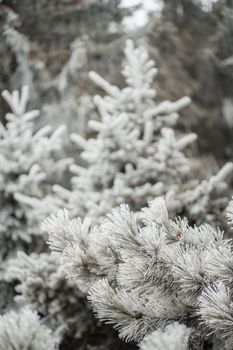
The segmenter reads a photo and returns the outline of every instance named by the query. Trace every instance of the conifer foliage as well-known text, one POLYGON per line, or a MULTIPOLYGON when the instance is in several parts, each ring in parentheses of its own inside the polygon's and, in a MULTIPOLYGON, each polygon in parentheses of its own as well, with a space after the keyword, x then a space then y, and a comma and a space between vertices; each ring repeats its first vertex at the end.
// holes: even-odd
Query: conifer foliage
POLYGON ((151 333, 151 334, 147 335, 140 344, 140 350, 188 350, 188 338, 190 334, 190 330, 185 326, 175 322, 175 323, 167 326, 164 331, 160 329, 151 333))
MULTIPOLYGON (((120 337, 127 341, 141 341, 143 337, 156 330, 158 337, 144 342, 150 347, 153 343, 159 350, 159 339, 163 337, 163 331, 167 328, 168 334, 172 333, 172 323, 177 322, 184 326, 180 328, 180 336, 189 334, 189 341, 193 346, 216 339, 228 348, 232 348, 233 344, 232 319, 232 239, 224 239, 222 231, 208 224, 203 224, 199 226, 189 226, 187 219, 170 219, 164 198, 158 197, 138 214, 131 212, 127 205, 122 205, 108 214, 101 224, 92 226, 86 221, 81 221, 74 219, 69 220, 66 212, 60 212, 46 221, 45 225, 49 233, 49 241, 52 249, 60 253, 61 263, 67 276, 75 281, 81 290, 87 293, 90 302, 97 316, 102 320, 114 326, 118 331, 120 337), (189 327, 189 331, 185 332, 185 326, 189 327)), ((233 201, 228 208, 229 223, 233 223, 233 201)), ((179 343, 179 332, 177 332, 177 340, 179 343)))
MULTIPOLYGON (((233 164, 229 163, 208 179, 195 179, 192 174, 193 163, 186 150, 196 139, 196 135, 192 133, 185 135, 175 131, 180 111, 190 103, 190 97, 184 97, 174 102, 169 101, 157 102, 153 81, 157 71, 154 61, 150 59, 147 50, 142 46, 136 47, 130 39, 126 44, 122 73, 127 86, 121 89, 111 84, 94 72, 90 72, 90 77, 106 95, 93 97, 100 116, 100 120, 92 120, 88 123, 95 135, 88 139, 76 134, 71 134, 71 140, 81 149, 82 165, 73 164, 71 158, 63 158, 63 125, 53 132, 48 125, 36 131, 34 121, 39 115, 38 111, 26 111, 29 90, 24 86, 21 94, 4 92, 3 96, 13 111, 6 115, 6 125, 0 125, 0 182, 1 202, 0 225, 1 259, 8 262, 3 264, 4 273, 0 275, 4 283, 15 286, 15 310, 7 313, 0 321, 0 350, 13 337, 12 350, 25 349, 39 350, 44 347, 53 350, 72 339, 72 343, 96 350, 85 337, 99 329, 93 319, 86 301, 87 296, 97 318, 113 326, 121 339, 138 343, 141 350, 184 350, 190 348, 198 348, 206 342, 213 344, 215 339, 223 346, 233 348, 232 316, 232 240, 224 238, 220 229, 214 227, 226 205, 229 193, 226 180, 233 170, 233 164), (69 164, 72 173, 71 190, 65 188, 56 175, 62 175, 69 164), (50 255, 44 245, 43 231, 48 231, 50 248, 56 255, 50 255), (39 335, 34 339, 28 328, 31 318, 39 335), (44 222, 42 231, 40 223, 46 214, 51 214, 44 222), (6 326, 9 322, 12 328, 8 335, 6 326), (25 327, 21 334, 20 327, 25 321, 25 327), (186 218, 177 217, 177 213, 182 213, 186 218), (20 337, 14 337, 19 330, 20 337), (28 335, 23 337, 24 330, 28 335)), ((229 204, 228 213, 229 222, 233 225, 233 204, 229 204)))
POLYGON ((44 218, 18 200, 17 194, 22 195, 34 196, 41 199, 51 191, 51 187, 54 174, 62 175, 64 171, 71 162, 71 159, 59 159, 60 154, 63 150, 63 145, 62 134, 64 134, 65 127, 61 126, 53 132, 48 125, 36 131, 35 121, 39 116, 39 110, 26 111, 27 105, 29 98, 29 88, 24 86, 20 95, 19 91, 14 91, 12 94, 7 91, 3 91, 2 95, 11 110, 5 117, 6 125, 0 124, 0 197, 1 195, 0 226, 1 259, 13 254, 15 250, 24 249, 29 249, 31 244, 35 245, 37 237, 43 235, 40 226, 40 220, 44 218))
MULTIPOLYGON (((21 93, 16 90, 12 92, 4 91, 2 95, 8 105, 10 112, 6 114, 4 120, 0 125, 0 242, 0 260, 1 264, 0 271, 0 308, 1 312, 12 305, 12 289, 13 285, 8 283, 5 278, 5 274, 8 266, 8 260, 16 255, 17 251, 22 250, 27 252, 36 251, 38 252, 47 249, 45 245, 46 238, 41 228, 41 222, 45 216, 43 216, 43 211, 39 211, 24 204, 20 197, 27 196, 32 196, 41 200, 52 191, 52 183, 62 180, 65 171, 72 161, 71 158, 64 158, 64 147, 63 136, 66 128, 63 124, 54 131, 48 125, 38 129, 36 125, 36 121, 39 116, 39 111, 35 110, 27 111, 27 105, 29 101, 29 87, 23 86, 21 93)), ((45 210, 53 210, 50 206, 45 210)))
MULTIPOLYGON (((121 89, 111 84, 95 72, 89 72, 90 79, 107 94, 103 97, 98 95, 93 98, 99 113, 100 121, 90 120, 89 126, 95 133, 95 138, 86 139, 78 134, 71 134, 71 140, 82 149, 81 156, 86 165, 71 165, 70 169, 73 174, 71 192, 59 186, 54 186, 55 198, 64 200, 63 206, 67 208, 73 217, 80 217, 87 216, 97 221, 111 209, 125 201, 135 212, 156 196, 165 195, 170 212, 174 215, 181 212, 195 222, 206 221, 206 213, 209 221, 219 221, 218 215, 226 207, 228 199, 226 181, 233 170, 233 163, 228 163, 215 175, 208 179, 196 179, 192 176, 193 162, 187 155, 187 149, 196 139, 196 135, 192 133, 184 135, 175 132, 175 127, 179 118, 179 111, 190 104, 190 98, 186 96, 174 102, 168 101, 157 102, 154 81, 157 71, 154 61, 149 58, 149 54, 144 46, 135 47, 132 41, 128 40, 124 49, 125 57, 123 63, 122 74, 125 79, 126 86, 121 89)), ((50 197, 47 202, 53 202, 50 197)))
POLYGON ((18 311, 12 311, 3 316, 0 316, 0 350, 56 350, 58 349, 57 345, 58 339, 54 334, 52 334, 51 330, 41 323, 36 313, 25 307, 18 311))
POLYGON ((55 192, 67 201, 66 206, 74 216, 82 216, 86 215, 96 220, 107 212, 112 207, 118 205, 123 201, 127 202, 136 210, 144 203, 158 195, 167 191, 170 184, 182 181, 189 170, 190 164, 184 153, 185 148, 196 139, 193 133, 177 139, 172 128, 176 123, 178 119, 178 111, 188 105, 191 100, 186 96, 175 102, 165 101, 157 104, 154 99, 157 94, 152 85, 157 71, 154 61, 149 59, 147 50, 143 47, 135 48, 133 42, 129 40, 126 44, 125 51, 125 59, 122 72, 126 82, 126 87, 121 89, 109 83, 95 72, 90 72, 89 76, 104 92, 106 96, 94 96, 94 102, 100 114, 100 121, 91 120, 88 125, 96 134, 95 138, 87 140, 79 135, 73 133, 70 138, 83 150, 81 155, 87 166, 72 165, 71 170, 74 174, 72 181, 72 191, 67 191, 55 185, 55 192))
POLYGON ((46 253, 27 255, 20 251, 15 259, 11 259, 7 273, 7 277, 5 277, 8 282, 18 282, 16 286, 16 295, 15 300, 17 304, 30 306, 31 310, 36 310, 43 318, 43 322, 58 334, 61 339, 67 336, 74 338, 81 338, 88 329, 93 325, 94 321, 92 314, 88 310, 85 296, 79 290, 74 282, 67 279, 61 268, 57 257, 53 255, 46 253))

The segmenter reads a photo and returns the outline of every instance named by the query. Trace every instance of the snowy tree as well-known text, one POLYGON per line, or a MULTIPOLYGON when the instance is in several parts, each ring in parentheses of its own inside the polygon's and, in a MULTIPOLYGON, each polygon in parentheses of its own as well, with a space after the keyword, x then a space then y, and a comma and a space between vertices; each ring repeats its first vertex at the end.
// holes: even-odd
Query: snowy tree
MULTIPOLYGON (((15 88, 20 83, 20 87, 26 85, 30 87, 30 91, 34 93, 33 85, 33 81, 35 77, 43 66, 42 62, 38 59, 31 59, 29 54, 30 50, 29 42, 25 36, 17 31, 16 29, 12 27, 7 25, 3 32, 3 40, 5 39, 7 46, 11 49, 15 56, 16 62, 17 63, 15 72, 12 74, 11 79, 15 88)), ((15 14, 16 19, 17 18, 15 14)))
POLYGON ((0 349, 3 350, 53 350, 57 349, 57 342, 58 340, 55 335, 52 334, 51 330, 41 323, 37 314, 29 309, 30 308, 25 307, 18 311, 12 311, 0 317, 0 349))
MULTIPOLYGON (((0 292, 1 296, 0 309, 1 311, 8 308, 12 302, 13 292, 13 286, 6 281, 4 276, 8 258, 15 255, 18 250, 32 251, 39 251, 46 249, 44 232, 42 231, 40 222, 44 219, 43 212, 39 212, 27 206, 19 199, 23 195, 35 196, 39 201, 51 191, 53 183, 62 180, 63 174, 72 160, 69 158, 63 158, 64 148, 63 138, 65 127, 61 126, 54 131, 49 126, 45 126, 39 129, 35 128, 35 121, 39 116, 39 110, 26 111, 29 95, 29 88, 24 86, 20 95, 19 91, 13 91, 11 95, 8 91, 4 91, 2 95, 11 110, 5 117, 5 123, 0 123, 0 195, 1 199, 0 208, 0 242, 1 244, 0 255, 1 266, 0 271, 0 292)), ((47 210, 51 210, 56 207, 51 206, 47 210)))
POLYGON ((38 127, 48 123, 55 127, 65 122, 69 132, 78 131, 82 136, 86 132, 88 116, 94 114, 94 106, 90 97, 87 93, 83 96, 79 83, 82 70, 87 61, 86 48, 86 44, 84 40, 76 39, 70 44, 70 55, 59 73, 54 77, 48 69, 46 62, 42 61, 43 55, 39 50, 39 47, 34 43, 32 44, 28 38, 11 25, 5 25, 3 32, 3 38, 6 42, 7 46, 14 55, 15 60, 17 64, 15 70, 9 78, 9 85, 18 88, 24 85, 30 86, 30 105, 34 106, 40 103, 41 117, 36 122, 38 127))
POLYGON ((8 268, 5 277, 5 281, 11 284, 15 285, 15 303, 14 308, 18 306, 28 307, 39 314, 44 324, 51 329, 58 340, 59 349, 68 349, 87 348, 92 350, 125 349, 130 348, 122 342, 111 328, 101 323, 95 318, 91 309, 87 302, 86 296, 78 288, 77 283, 66 278, 65 274, 59 266, 59 260, 57 256, 46 253, 25 255, 25 253, 19 252, 17 257, 12 259, 8 260, 8 268))
POLYGON ((190 330, 185 326, 178 323, 174 323, 166 327, 164 331, 159 329, 144 337, 143 341, 140 344, 140 350, 188 350, 188 341, 190 330))
POLYGON ((30 306, 30 308, 38 312, 43 318, 43 322, 58 334, 61 341, 67 336, 78 339, 82 338, 87 331, 90 330, 94 323, 94 319, 91 313, 88 309, 85 296, 79 291, 75 283, 67 279, 59 266, 59 262, 57 257, 53 255, 44 253, 27 255, 23 252, 19 252, 17 258, 11 259, 8 264, 9 265, 5 279, 10 283, 16 283, 16 294, 15 299, 17 304, 30 306))
POLYGON ((69 133, 75 131, 82 135, 85 135, 87 131, 87 125, 88 119, 96 114, 94 111, 94 105, 91 97, 87 93, 83 94, 82 90, 79 84, 80 77, 87 61, 86 43, 83 40, 75 39, 71 45, 70 52, 70 57, 58 75, 43 87, 43 94, 47 94, 51 97, 45 101, 42 107, 43 120, 48 122, 55 126, 65 122, 69 133))
MULTIPOLYGON (((81 290, 88 293, 88 297, 97 316, 102 320, 113 325, 118 331, 120 337, 126 340, 140 341, 146 335, 159 329, 163 332, 166 327, 174 322, 178 322, 190 328, 190 338, 193 345, 217 340, 228 348, 233 347, 232 316, 232 293, 233 289, 232 276, 232 239, 225 239, 221 230, 208 224, 203 224, 199 226, 189 226, 187 219, 170 219, 164 198, 158 197, 138 214, 130 211, 128 205, 123 205, 113 210, 102 223, 92 226, 88 220, 69 219, 67 212, 63 211, 50 217, 45 223, 49 236, 50 245, 53 250, 59 253, 62 266, 67 276, 75 281, 81 290)), ((228 208, 229 224, 233 224, 233 200, 228 208)))
MULTIPOLYGON (((218 173, 207 180, 200 181, 192 177, 192 160, 186 156, 186 149, 196 138, 196 134, 181 135, 177 136, 173 128, 176 124, 179 117, 178 111, 190 103, 189 97, 184 97, 175 102, 165 101, 158 104, 155 100, 156 92, 152 85, 157 71, 154 61, 149 59, 148 53, 144 47, 135 48, 132 41, 126 41, 125 58, 122 73, 125 78, 127 86, 121 89, 111 84, 94 72, 90 72, 90 77, 107 95, 103 97, 95 95, 94 100, 100 115, 100 121, 90 120, 89 125, 96 134, 94 138, 87 139, 77 134, 72 134, 70 139, 83 149, 81 156, 86 165, 72 165, 70 169, 73 173, 71 191, 57 185, 53 187, 55 194, 54 198, 47 198, 48 203, 53 202, 55 197, 63 200, 63 206, 67 208, 73 217, 77 216, 82 217, 86 215, 97 221, 112 208, 123 202, 128 203, 133 210, 137 211, 150 200, 159 195, 166 195, 170 212, 176 214, 182 212, 194 221, 204 220, 207 213, 209 221, 218 221, 217 215, 227 206, 228 197, 226 179, 233 171, 232 163, 226 164, 218 173)), ((39 207, 45 205, 34 202, 39 207)))
POLYGON ((62 136, 65 130, 65 126, 61 126, 53 132, 48 125, 38 130, 34 130, 34 121, 39 115, 39 110, 26 111, 26 108, 29 96, 29 90, 26 86, 22 88, 21 97, 18 91, 14 91, 11 95, 8 91, 4 91, 2 94, 12 111, 5 116, 6 124, 0 124, 0 184, 1 202, 0 225, 1 259, 9 255, 13 254, 15 250, 21 249, 28 249, 31 244, 36 245, 35 237, 42 235, 40 224, 41 217, 36 217, 36 212, 27 207, 17 199, 17 193, 32 196, 42 198, 51 192, 51 186, 54 180, 59 181, 64 171, 71 162, 69 158, 59 159, 63 150, 63 143, 62 136))
MULTIPOLYGON (((156 70, 144 47, 135 48, 132 42, 128 41, 126 45, 123 73, 126 79, 127 86, 121 90, 107 82, 96 73, 91 72, 90 77, 108 94, 104 97, 96 96, 94 100, 101 117, 100 121, 91 120, 89 124, 96 133, 95 138, 87 139, 76 134, 71 135, 72 140, 83 149, 81 156, 86 163, 84 167, 72 164, 70 168, 73 173, 71 191, 59 185, 52 186, 54 193, 42 200, 29 195, 16 195, 20 200, 39 216, 55 208, 67 207, 48 219, 45 226, 50 234, 50 244, 52 249, 62 253, 61 263, 66 275, 74 279, 74 283, 83 293, 89 293, 89 297, 99 318, 114 324, 119 331, 120 336, 125 339, 138 341, 159 327, 162 333, 165 327, 176 320, 194 329, 191 336, 198 342, 199 336, 195 326, 197 322, 196 308, 181 296, 175 274, 170 273, 172 257, 166 251, 168 243, 176 243, 169 253, 175 253, 184 246, 190 246, 191 259, 197 259, 196 247, 198 240, 207 242, 214 233, 210 226, 192 229, 182 220, 169 221, 167 210, 174 215, 177 211, 187 213, 188 217, 196 221, 203 221, 203 216, 212 221, 217 221, 216 216, 211 214, 210 207, 214 206, 214 213, 219 211, 218 200, 225 204, 228 196, 221 196, 227 188, 225 180, 232 171, 232 164, 228 163, 219 172, 208 180, 201 181, 190 178, 192 162, 185 154, 186 149, 197 137, 193 134, 176 136, 174 129, 179 116, 177 112, 191 101, 187 96, 175 102, 165 101, 157 104, 154 99, 156 93, 152 86, 156 70), (160 194, 166 195, 166 205, 161 201, 160 215, 161 225, 167 229, 169 234, 160 234, 160 228, 146 220, 145 227, 139 228, 141 224, 140 208, 160 194), (99 222, 105 214, 122 202, 128 203, 135 214, 130 213, 127 206, 116 209, 108 221, 115 221, 110 227, 104 224, 94 228, 92 222, 99 222), (179 242, 179 231, 184 230, 188 243, 179 242), (161 272, 158 267, 153 271, 158 252, 161 263, 161 272), (72 218, 77 216, 86 218, 69 220, 69 214, 72 218), (172 228, 162 221, 167 218, 172 228), (191 235, 197 235, 196 241, 192 242, 191 235), (216 195, 217 201, 212 200, 212 194, 216 195), (115 223, 119 219, 119 227, 115 223), (177 287, 171 292, 173 285, 177 287), (142 284, 142 290, 138 287, 142 284)), ((49 265, 46 256, 25 258, 21 259, 13 264, 21 266, 20 280, 18 301, 29 302, 36 309, 40 308, 37 302, 37 290, 30 283, 30 278, 33 268, 29 266, 35 258, 42 266, 49 265), (26 265, 21 261, 31 261, 26 265)), ((70 318, 76 320, 75 310, 64 315, 62 308, 57 312, 66 325, 70 318)), ((145 211, 152 222, 158 210, 158 204, 151 202, 150 210, 145 211)), ((54 303, 64 305, 57 300, 65 300, 63 291, 58 289, 58 294, 54 294, 54 303)), ((47 281, 54 281, 53 272, 50 268, 44 268, 47 281)), ((46 294, 46 283, 40 283, 41 294, 46 294)), ((32 281, 40 274, 40 269, 34 269, 32 281)), ((47 318, 51 314, 56 319, 53 308, 48 312, 47 318)))
MULTIPOLYGON (((155 92, 152 86, 153 79, 157 71, 153 61, 149 59, 147 51, 143 47, 134 48, 133 43, 128 40, 125 51, 126 59, 123 71, 128 86, 121 90, 117 87, 110 84, 94 72, 90 72, 90 78, 108 94, 104 97, 95 96, 94 101, 100 113, 101 121, 90 121, 89 125, 97 133, 95 138, 86 140, 78 135, 71 135, 72 140, 83 148, 82 157, 89 167, 72 166, 71 170, 75 173, 72 180, 73 188, 71 193, 64 192, 60 187, 55 187, 55 191, 64 194, 68 202, 68 207, 73 211, 73 215, 86 215, 97 218, 107 212, 109 208, 115 206, 124 200, 136 208, 143 202, 150 199, 164 191, 164 183, 171 182, 176 178, 181 178, 188 170, 188 163, 182 151, 185 147, 195 139, 193 133, 183 140, 179 140, 182 145, 180 149, 178 145, 165 159, 160 160, 160 150, 167 141, 169 131, 161 128, 174 124, 178 118, 177 111, 189 103, 188 96, 174 103, 166 101, 158 105, 154 103, 155 92), (172 168, 174 167, 172 163, 175 157, 180 166, 179 177, 172 168), (164 132, 160 138, 160 129, 164 132)), ((174 141, 172 147, 176 142, 174 135, 174 141)))

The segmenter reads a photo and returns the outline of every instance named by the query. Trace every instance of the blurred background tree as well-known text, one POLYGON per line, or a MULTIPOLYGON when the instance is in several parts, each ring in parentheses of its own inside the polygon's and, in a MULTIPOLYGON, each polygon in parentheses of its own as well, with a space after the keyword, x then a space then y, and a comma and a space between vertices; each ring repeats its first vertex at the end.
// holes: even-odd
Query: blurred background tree
MULTIPOLYGON (((18 88, 25 84, 30 84, 32 92, 32 107, 42 106, 42 114, 56 123, 62 119, 84 135, 90 114, 95 113, 94 107, 86 101, 87 96, 101 92, 89 82, 87 72, 91 70, 97 71, 113 84, 120 86, 124 83, 119 73, 125 39, 130 37, 139 42, 146 42, 149 48, 151 57, 156 60, 160 70, 157 82, 158 99, 176 99, 189 94, 193 102, 189 109, 189 116, 181 119, 180 128, 198 133, 201 154, 209 157, 213 153, 220 164, 232 157, 233 144, 231 135, 233 124, 233 75, 232 71, 233 41, 233 0, 142 0, 60 0, 46 1, 36 0, 32 2, 28 0, 1 0, 0 5, 0 30, 3 35, 0 45, 1 60, 0 65, 0 90, 18 88), (71 60, 77 40, 82 43, 85 54, 81 60, 74 61, 72 79, 67 79, 68 83, 63 91, 58 91, 57 81, 71 60), (53 108, 59 103, 59 109, 53 108), (21 43, 16 47, 15 42, 21 43)), ((0 111, 7 108, 1 102, 0 111)), ((81 57, 78 53, 76 57, 81 57)))

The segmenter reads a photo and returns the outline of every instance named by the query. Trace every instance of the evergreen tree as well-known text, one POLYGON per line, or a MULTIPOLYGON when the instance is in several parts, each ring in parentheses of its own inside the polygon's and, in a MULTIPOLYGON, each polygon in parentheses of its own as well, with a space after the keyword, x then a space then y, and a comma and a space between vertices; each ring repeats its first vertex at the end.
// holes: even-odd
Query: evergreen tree
MULTIPOLYGON (((70 169, 73 173, 71 191, 67 190, 60 186, 54 185, 55 196, 47 198, 48 203, 58 200, 63 202, 63 207, 67 208, 73 217, 82 217, 87 216, 97 221, 111 209, 123 202, 127 202, 135 212, 156 196, 166 195, 169 211, 174 214, 182 213, 195 222, 208 221, 218 222, 222 212, 228 203, 228 187, 226 180, 233 171, 233 163, 227 163, 217 174, 206 180, 195 179, 192 175, 193 163, 192 159, 187 157, 186 149, 196 138, 196 134, 178 135, 174 129, 179 117, 178 111, 190 103, 190 97, 184 97, 175 102, 165 101, 159 103, 155 101, 156 92, 152 85, 157 71, 154 61, 149 59, 148 53, 144 47, 135 48, 132 41, 126 41, 125 58, 122 72, 127 84, 125 88, 121 89, 109 83, 93 71, 89 76, 107 95, 103 97, 95 95, 94 100, 100 115, 100 121, 90 120, 89 125, 96 134, 94 138, 86 139, 78 134, 72 134, 71 139, 82 149, 81 156, 85 166, 71 165, 70 169)), ((36 201, 35 204, 38 208, 45 205, 36 201)))
POLYGON ((28 251, 33 244, 33 250, 36 243, 35 240, 43 234, 40 228, 40 220, 43 218, 17 199, 17 193, 35 197, 41 199, 50 192, 53 181, 59 181, 64 171, 71 162, 71 158, 60 159, 60 155, 63 151, 63 141, 62 136, 65 130, 64 125, 52 132, 51 127, 47 126, 35 131, 35 124, 34 120, 39 116, 39 110, 26 111, 26 108, 29 96, 29 89, 25 86, 22 90, 21 97, 18 91, 11 93, 4 91, 2 95, 11 109, 11 112, 5 115, 6 125, 0 124, 0 194, 1 198, 0 225, 1 259, 14 254, 15 250, 23 249, 28 251))
POLYGON ((10 283, 16 283, 16 292, 15 301, 20 305, 25 305, 38 312, 43 318, 43 322, 58 335, 61 340, 68 336, 74 339, 79 339, 85 336, 90 329, 94 327, 94 319, 92 313, 88 309, 85 296, 79 290, 75 282, 67 279, 59 266, 59 261, 56 256, 46 253, 26 255, 25 253, 19 252, 16 258, 10 260, 9 265, 5 279, 10 283))
MULTIPOLYGON (((66 211, 62 211, 48 219, 45 225, 49 233, 49 240, 52 250, 60 253, 61 263, 66 275, 75 281, 81 290, 86 292, 96 314, 102 320, 112 325, 119 331, 119 336, 127 341, 140 341, 145 336, 153 331, 159 336, 167 326, 177 321, 190 328, 190 343, 192 347, 200 349, 200 344, 206 341, 213 344, 217 342, 230 349, 233 345, 232 319, 232 239, 225 239, 221 230, 208 224, 203 224, 199 226, 190 226, 185 218, 170 219, 165 201, 162 197, 158 197, 138 214, 131 212, 126 204, 113 210, 100 225, 91 226, 86 220, 69 219, 66 211)), ((233 200, 228 207, 229 224, 233 224, 233 200)))
MULTIPOLYGON (((0 256, 1 265, 0 272, 0 310, 3 311, 11 306, 13 294, 13 285, 5 280, 5 274, 8 263, 8 259, 15 255, 17 251, 22 250, 27 252, 47 250, 45 243, 46 238, 40 224, 44 217, 42 212, 36 211, 19 200, 22 195, 33 196, 40 200, 51 192, 53 182, 61 181, 65 170, 72 160, 68 158, 61 159, 64 152, 64 145, 63 138, 65 127, 61 126, 54 131, 48 125, 36 130, 35 121, 39 116, 39 110, 26 111, 29 95, 29 88, 24 86, 20 95, 19 91, 13 91, 11 95, 8 91, 4 91, 2 95, 12 111, 5 115, 5 124, 0 123, 0 234, 0 245, 1 243, 0 256)), ((52 206, 46 210, 52 210, 52 206)))
MULTIPOLYGON (((167 247, 167 240, 175 241, 177 248, 181 249, 177 242, 181 228, 187 231, 192 259, 198 259, 191 248, 192 243, 196 248, 198 240, 207 242, 213 233, 211 226, 191 229, 184 220, 169 221, 167 208, 172 217, 178 212, 183 212, 194 222, 206 220, 213 222, 218 221, 218 214, 227 201, 225 180, 233 168, 231 163, 226 164, 219 172, 208 180, 197 181, 191 176, 192 160, 185 155, 186 147, 196 139, 196 135, 192 134, 176 136, 174 129, 179 116, 178 111, 189 104, 190 100, 187 96, 175 102, 165 101, 157 104, 154 99, 156 93, 152 86, 156 70, 144 47, 135 48, 131 40, 126 43, 123 73, 126 79, 127 87, 121 89, 108 83, 96 73, 90 72, 90 78, 108 94, 103 97, 95 96, 94 101, 101 117, 100 121, 90 121, 90 125, 96 133, 95 137, 88 140, 77 134, 71 134, 71 139, 83 149, 81 156, 85 163, 83 167, 72 164, 70 168, 73 173, 71 191, 59 185, 53 186, 53 193, 41 199, 27 194, 17 194, 17 198, 37 216, 41 216, 60 207, 66 207, 67 211, 61 211, 46 222, 46 227, 49 232, 52 249, 62 252, 62 270, 55 271, 56 262, 45 255, 27 257, 20 254, 19 260, 11 263, 15 272, 9 266, 9 279, 18 277, 19 283, 17 300, 30 303, 36 311, 43 313, 52 328, 69 325, 71 333, 79 330, 80 317, 70 303, 72 291, 65 282, 65 292, 55 288, 54 281, 64 280, 64 274, 74 279, 74 284, 84 293, 88 293, 95 310, 100 318, 116 325, 123 339, 138 341, 154 329, 161 328, 161 332, 170 323, 192 317, 195 322, 182 322, 194 329, 191 336, 196 342, 200 341, 195 326, 196 319, 188 308, 193 308, 177 293, 178 287, 171 292, 176 278, 167 273, 171 266, 172 257, 166 255, 162 248, 161 269, 155 268, 159 275, 154 278, 162 286, 153 290, 155 258, 150 250, 157 252, 161 244, 167 247), (42 312, 44 304, 37 303, 37 288, 33 288, 38 275, 40 295, 46 295, 48 286, 53 286, 52 306, 46 307, 46 312, 42 312), (99 222, 108 211, 123 202, 129 203, 134 213, 130 213, 127 206, 115 210, 107 225, 93 228, 93 222, 99 222), (165 195, 165 203, 160 200, 161 209, 156 201, 151 203, 150 210, 145 211, 145 226, 139 229, 137 220, 141 221, 140 208, 160 194, 165 195), (160 230, 150 222, 158 210, 162 217, 161 222, 169 232, 168 238, 163 234, 159 236, 160 230), (140 243, 140 235, 145 231, 147 248, 140 243), (152 292, 155 303, 147 304, 147 296, 152 292), (174 232, 163 221, 163 214, 174 228, 174 232), (116 228, 116 235, 112 234, 115 225, 118 219, 120 228, 116 228), (151 257, 148 271, 143 269, 147 264, 147 257, 151 257), (132 227, 138 234, 139 238, 133 238, 132 227), (44 266, 43 270, 33 267, 35 262, 37 266, 44 266), (138 286, 145 279, 141 291, 138 286), (68 219, 78 216, 86 219, 68 219), (141 314, 147 319, 144 325, 141 314), (128 256, 127 264, 122 264, 128 256), (114 317, 113 308, 118 315, 114 317), (57 313, 55 316, 53 304, 57 313), (45 277, 41 278, 41 271, 45 277)), ((79 293, 77 289, 76 302, 78 308, 79 302, 79 293)))
POLYGON ((3 316, 0 316, 0 350, 54 350, 58 349, 57 344, 58 339, 46 326, 41 323, 38 316, 36 312, 32 312, 29 308, 25 307, 17 311, 11 311, 3 316))

